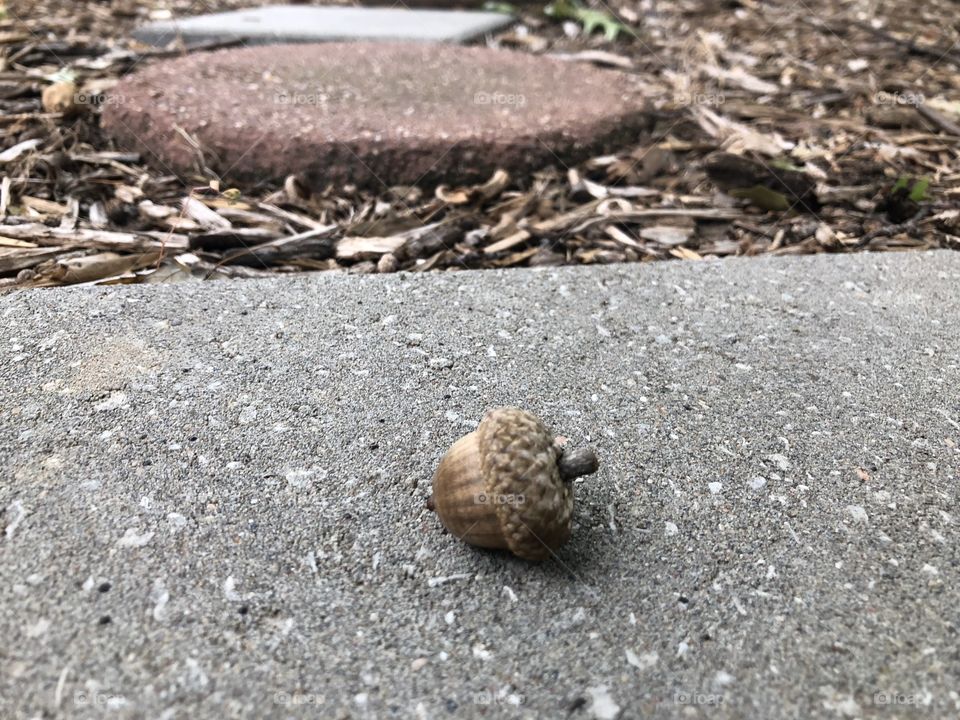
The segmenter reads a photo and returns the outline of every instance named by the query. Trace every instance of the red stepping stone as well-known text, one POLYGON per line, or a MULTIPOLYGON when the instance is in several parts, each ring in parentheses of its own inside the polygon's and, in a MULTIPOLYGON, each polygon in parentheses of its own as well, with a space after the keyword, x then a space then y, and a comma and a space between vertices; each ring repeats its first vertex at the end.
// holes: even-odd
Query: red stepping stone
POLYGON ((518 52, 477 47, 380 42, 265 46, 192 54, 183 58, 153 64, 123 79, 103 113, 103 126, 121 147, 138 151, 155 167, 189 178, 211 170, 226 180, 241 182, 275 182, 296 173, 309 185, 348 184, 379 189, 391 185, 472 182, 486 179, 497 167, 519 173, 552 164, 568 164, 632 143, 651 122, 633 77, 622 73, 518 52))

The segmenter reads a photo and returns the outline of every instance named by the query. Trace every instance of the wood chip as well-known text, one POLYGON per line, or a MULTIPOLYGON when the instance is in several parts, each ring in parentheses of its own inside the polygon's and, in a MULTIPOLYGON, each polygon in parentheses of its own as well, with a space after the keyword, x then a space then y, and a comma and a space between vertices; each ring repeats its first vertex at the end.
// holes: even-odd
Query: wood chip
POLYGON ((526 241, 532 237, 530 233, 525 230, 521 230, 507 237, 484 248, 483 252, 488 255, 493 255, 516 246, 526 241))
POLYGON ((376 259, 386 253, 392 253, 398 250, 407 240, 401 236, 371 238, 363 237, 344 237, 336 243, 336 256, 338 260, 369 259, 376 259))

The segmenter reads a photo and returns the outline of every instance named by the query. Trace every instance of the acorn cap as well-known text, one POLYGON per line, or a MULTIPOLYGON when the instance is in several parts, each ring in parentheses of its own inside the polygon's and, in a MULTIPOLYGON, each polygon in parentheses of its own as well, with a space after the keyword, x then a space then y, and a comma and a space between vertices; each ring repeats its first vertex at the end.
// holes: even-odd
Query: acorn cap
MULTIPOLYGON (((572 485, 563 478, 557 463, 563 452, 551 433, 535 415, 516 407, 505 407, 488 411, 476 430, 457 441, 443 458, 434 477, 433 506, 445 527, 466 542, 484 547, 508 549, 517 556, 532 560, 544 560, 570 536, 573 505, 572 485)), ((596 469, 596 460, 594 460, 590 473, 596 469)))

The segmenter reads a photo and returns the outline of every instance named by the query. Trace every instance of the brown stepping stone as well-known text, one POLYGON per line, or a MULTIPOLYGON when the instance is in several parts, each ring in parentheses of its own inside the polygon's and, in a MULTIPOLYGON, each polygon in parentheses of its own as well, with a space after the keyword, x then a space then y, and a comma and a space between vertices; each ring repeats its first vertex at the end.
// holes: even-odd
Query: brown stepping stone
POLYGON ((568 164, 632 143, 649 124, 642 97, 630 75, 512 51, 442 45, 379 42, 265 46, 194 54, 150 66, 123 79, 104 109, 103 126, 120 146, 141 152, 155 167, 187 176, 199 174, 204 164, 225 179, 243 182, 277 181, 296 173, 309 185, 352 184, 380 189, 392 185, 472 182, 485 179, 497 168, 520 173, 552 164, 568 164))

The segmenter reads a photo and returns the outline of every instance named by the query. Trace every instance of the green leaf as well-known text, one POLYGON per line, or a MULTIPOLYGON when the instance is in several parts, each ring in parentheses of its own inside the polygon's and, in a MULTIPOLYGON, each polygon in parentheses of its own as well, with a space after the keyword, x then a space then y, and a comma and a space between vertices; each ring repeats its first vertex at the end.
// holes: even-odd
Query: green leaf
POLYGON ((493 0, 489 0, 483 4, 482 8, 487 11, 496 12, 513 15, 517 15, 518 11, 517 7, 509 2, 493 0))
POLYGON ((629 32, 629 28, 608 12, 603 10, 597 10, 584 7, 574 0, 558 0, 545 8, 545 13, 549 16, 560 20, 571 19, 581 23, 585 34, 589 35, 598 29, 602 30, 605 38, 610 41, 615 41, 621 31, 629 32))
POLYGON ((770 189, 762 185, 755 185, 749 188, 740 188, 729 190, 728 194, 735 198, 747 200, 759 208, 770 211, 787 211, 790 207, 790 203, 787 197, 783 194, 770 189))
POLYGON ((771 160, 771 166, 781 170, 787 170, 795 172, 804 172, 804 168, 795 165, 785 158, 771 160))
POLYGON ((890 192, 891 197, 900 196, 905 196, 911 201, 918 203, 928 199, 927 192, 930 182, 928 178, 921 178, 917 179, 907 176, 900 176, 890 192))
POLYGON ((915 182, 911 189, 909 196, 909 199, 915 202, 921 202, 927 199, 926 192, 929 186, 929 180, 925 178, 921 178, 915 182))

